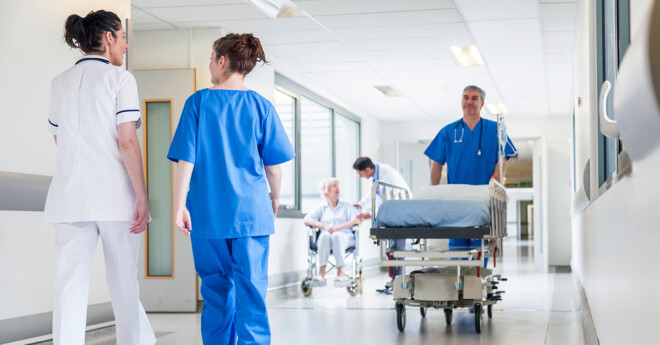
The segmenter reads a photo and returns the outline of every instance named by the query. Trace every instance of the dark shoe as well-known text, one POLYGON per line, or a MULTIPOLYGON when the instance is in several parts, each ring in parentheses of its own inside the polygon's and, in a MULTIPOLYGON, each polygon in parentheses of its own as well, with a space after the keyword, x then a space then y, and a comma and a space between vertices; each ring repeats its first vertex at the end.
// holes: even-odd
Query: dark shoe
POLYGON ((390 295, 393 293, 392 290, 393 289, 389 287, 385 287, 385 288, 376 290, 377 292, 385 294, 390 295))

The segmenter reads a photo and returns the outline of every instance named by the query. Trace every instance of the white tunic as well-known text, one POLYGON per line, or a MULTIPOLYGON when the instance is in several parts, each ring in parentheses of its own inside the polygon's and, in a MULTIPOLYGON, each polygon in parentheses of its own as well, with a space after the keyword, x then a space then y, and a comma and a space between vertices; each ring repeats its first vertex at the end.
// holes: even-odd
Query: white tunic
MULTIPOLYGON (((374 163, 375 167, 374 175, 370 179, 373 185, 374 180, 378 180, 385 183, 405 188, 408 192, 411 199, 412 197, 412 193, 406 181, 397 170, 384 163, 374 163)), ((371 190, 369 190, 369 194, 358 203, 364 211, 371 210, 371 190)), ((376 205, 377 209, 382 202, 381 188, 379 188, 379 192, 377 196, 376 205)), ((385 187, 384 189, 387 194, 389 200, 391 188, 385 187)), ((395 190, 396 194, 400 193, 400 190, 395 190)))
POLYGON ((90 55, 79 60, 76 64, 53 79, 51 87, 50 110, 48 121, 49 132, 57 136, 57 165, 48 194, 45 207, 45 221, 52 223, 91 221, 134 221, 137 199, 131 184, 119 150, 117 125, 126 122, 136 122, 138 128, 141 124, 136 80, 131 73, 119 67, 110 64, 108 60, 100 56, 90 55))

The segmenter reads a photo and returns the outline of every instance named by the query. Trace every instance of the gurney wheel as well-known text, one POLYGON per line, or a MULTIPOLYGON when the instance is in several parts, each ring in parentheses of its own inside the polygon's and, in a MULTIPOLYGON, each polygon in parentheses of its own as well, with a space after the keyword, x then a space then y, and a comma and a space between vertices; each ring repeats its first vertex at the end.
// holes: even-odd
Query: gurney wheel
POLYGON ((488 318, 492 318, 492 305, 488 305, 487 308, 487 312, 488 318))
POLYGON ((310 296, 312 292, 312 288, 305 285, 308 281, 308 279, 306 278, 302 280, 300 288, 303 295, 306 297, 310 296))
POLYGON ((403 303, 397 302, 395 306, 397 317, 397 325, 398 329, 400 332, 404 332, 406 321, 406 314, 405 307, 403 303))
POLYGON ((356 278, 354 283, 350 283, 346 288, 346 289, 350 296, 355 296, 362 292, 362 284, 361 277, 357 279, 356 278))
POLYGON ((445 311, 444 312, 447 326, 451 325, 452 321, 452 318, 453 310, 448 308, 443 310, 445 311))
POLYGON ((475 320, 475 329, 476 333, 481 333, 481 323, 482 305, 480 304, 475 304, 473 308, 475 320))
POLYGON ((427 314, 427 308, 424 307, 420 307, 420 313, 422 318, 425 318, 427 314))

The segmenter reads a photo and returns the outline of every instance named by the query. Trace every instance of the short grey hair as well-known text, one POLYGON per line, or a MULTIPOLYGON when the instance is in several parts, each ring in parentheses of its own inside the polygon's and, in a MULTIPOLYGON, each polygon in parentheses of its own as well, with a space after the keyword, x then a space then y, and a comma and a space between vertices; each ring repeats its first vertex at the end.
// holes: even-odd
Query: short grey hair
POLYGON ((482 101, 485 102, 485 98, 486 94, 484 90, 477 86, 473 85, 468 85, 470 86, 465 87, 463 91, 463 93, 467 92, 468 91, 476 91, 480 92, 481 98, 482 101))
POLYGON ((339 179, 332 177, 328 178, 326 178, 321 180, 319 183, 319 191, 322 199, 327 201, 325 194, 327 194, 329 185, 335 182, 339 183, 339 179))

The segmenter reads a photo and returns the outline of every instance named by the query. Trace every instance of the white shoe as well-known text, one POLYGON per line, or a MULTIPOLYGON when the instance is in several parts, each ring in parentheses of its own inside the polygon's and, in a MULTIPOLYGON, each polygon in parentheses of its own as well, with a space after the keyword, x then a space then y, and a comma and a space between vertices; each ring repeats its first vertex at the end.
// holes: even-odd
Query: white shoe
POLYGON ((314 287, 312 288, 319 287, 325 287, 327 284, 326 279, 319 277, 321 276, 316 276, 311 280, 310 287, 314 287))
POLYGON ((350 279, 344 275, 340 276, 337 276, 334 280, 334 286, 337 287, 345 287, 349 285, 350 283, 350 279))

